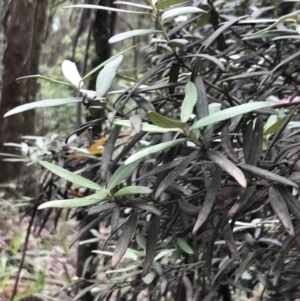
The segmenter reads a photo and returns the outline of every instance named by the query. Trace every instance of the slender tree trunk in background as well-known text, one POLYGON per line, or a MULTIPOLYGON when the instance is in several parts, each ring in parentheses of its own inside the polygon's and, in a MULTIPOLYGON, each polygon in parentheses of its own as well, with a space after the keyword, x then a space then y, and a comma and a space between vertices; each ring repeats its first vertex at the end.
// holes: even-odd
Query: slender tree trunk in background
MULTIPOLYGON (((109 13, 104 10, 97 10, 96 16, 94 21, 93 30, 93 36, 95 44, 96 55, 90 67, 91 70, 109 58, 111 53, 111 49, 108 40, 112 36, 116 15, 115 13, 109 13)), ((78 255, 77 276, 81 277, 85 262, 93 254, 92 251, 98 249, 98 242, 94 243, 78 246, 78 255)), ((88 274, 84 276, 87 279, 95 278, 96 269, 97 265, 91 263, 89 269, 88 274)), ((91 77, 88 89, 94 90, 96 85, 96 80, 98 72, 91 77)), ((93 137, 95 138, 101 135, 102 129, 101 124, 93 129, 93 137)), ((113 6, 113 0, 104 0, 100 1, 97 1, 99 5, 111 7, 113 6)), ((82 228, 98 216, 91 215, 88 219, 83 220, 81 224, 82 228)), ((93 301, 93 297, 88 291, 81 299, 81 301, 93 301)), ((80 240, 87 240, 95 237, 88 230, 80 240)), ((99 110, 98 116, 88 116, 87 121, 104 116, 104 110, 99 110)), ((95 228, 98 232, 99 225, 97 224, 95 228)), ((90 283, 86 283, 85 287, 90 285, 90 283)))
MULTIPOLYGON (((16 82, 16 79, 19 77, 38 73, 39 60, 45 27, 46 19, 47 0, 11 0, 3 21, 6 35, 6 44, 3 59, 3 67, 2 92, 0 106, 0 122, 1 126, 0 133, 0 152, 12 152, 15 150, 3 146, 3 143, 12 142, 19 142, 21 135, 28 134, 34 134, 34 110, 23 114, 19 114, 3 119, 3 115, 8 111, 22 104, 35 101, 36 94, 38 90, 39 86, 37 81, 32 79, 16 82)), ((17 178, 20 174, 20 165, 18 164, 0 161, 0 183, 4 183, 17 178)))

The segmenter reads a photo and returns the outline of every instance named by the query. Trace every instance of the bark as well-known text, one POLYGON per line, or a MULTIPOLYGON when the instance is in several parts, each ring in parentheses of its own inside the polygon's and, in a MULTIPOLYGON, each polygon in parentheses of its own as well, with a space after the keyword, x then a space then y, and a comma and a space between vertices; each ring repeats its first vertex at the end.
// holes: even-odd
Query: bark
MULTIPOLYGON (((18 114, 4 119, 3 115, 8 111, 22 104, 35 101, 39 86, 37 80, 25 80, 17 82, 16 78, 38 73, 39 60, 44 34, 46 19, 47 0, 36 0, 32 1, 26 0, 12 0, 9 5, 8 10, 5 14, 4 23, 6 38, 6 47, 3 56, 3 67, 2 92, 0 106, 0 122, 1 126, 0 133, 0 152, 13 152, 14 150, 4 146, 3 143, 12 142, 19 142, 22 135, 27 134, 34 134, 34 111, 29 111, 29 113, 18 114)), ((20 175, 20 165, 0 161, 0 183, 6 182, 15 178, 20 175)))

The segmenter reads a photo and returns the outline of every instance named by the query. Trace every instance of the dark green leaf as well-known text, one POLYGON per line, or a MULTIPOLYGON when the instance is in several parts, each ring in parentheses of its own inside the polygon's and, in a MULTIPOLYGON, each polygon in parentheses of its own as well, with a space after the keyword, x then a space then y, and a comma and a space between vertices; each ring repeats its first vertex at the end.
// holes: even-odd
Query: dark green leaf
MULTIPOLYGON (((266 136, 269 135, 275 134, 280 128, 284 123, 288 117, 289 116, 286 116, 280 119, 269 127, 269 128, 266 129, 263 134, 266 136)), ((291 121, 295 120, 297 116, 295 113, 290 120, 291 121)))
POLYGON ((167 8, 174 5, 180 4, 184 2, 186 2, 186 0, 161 0, 159 1, 155 4, 158 9, 162 9, 167 8))
MULTIPOLYGON (((170 70, 169 81, 169 83, 177 83, 179 75, 180 67, 180 63, 179 65, 176 61, 172 66, 170 70)), ((176 86, 171 86, 173 87, 169 87, 169 93, 172 94, 176 91, 175 90, 176 86)), ((150 111, 155 111, 155 109, 154 109, 150 111)))
POLYGON ((208 107, 208 103, 207 99, 206 90, 204 84, 200 75, 198 74, 197 73, 194 79, 194 83, 196 87, 197 91, 197 100, 195 108, 196 110, 196 115, 198 119, 199 120, 209 115, 208 107))
POLYGON ((226 81, 235 80, 241 80, 247 78, 252 78, 256 76, 268 75, 271 76, 272 74, 272 72, 268 71, 258 71, 256 72, 250 72, 226 78, 227 79, 222 80, 222 82, 226 81))
POLYGON ((219 152, 211 150, 206 152, 208 156, 213 162, 217 164, 222 168, 229 174, 236 179, 236 180, 242 187, 246 188, 247 186, 247 182, 245 177, 243 173, 238 167, 219 152))
POLYGON ((220 60, 213 56, 206 54, 191 54, 184 57, 187 57, 185 58, 194 57, 198 57, 207 59, 211 61, 217 65, 222 71, 225 71, 225 67, 223 63, 220 60))
POLYGON ((143 275, 146 275, 149 271, 152 265, 156 252, 157 243, 159 235, 160 221, 160 217, 156 215, 152 217, 152 220, 149 229, 149 231, 146 244, 146 253, 145 260, 143 264, 143 275))
POLYGON ((235 259, 239 261, 240 260, 240 256, 235 243, 232 230, 230 226, 230 224, 226 224, 223 229, 223 233, 226 244, 230 252, 234 257, 235 259))
POLYGON ((101 165, 100 170, 101 179, 104 181, 106 181, 107 171, 108 173, 108 167, 110 163, 111 157, 112 157, 115 145, 116 142, 119 136, 121 130, 121 126, 118 126, 118 125, 113 128, 105 145, 104 151, 102 157, 101 165))
POLYGON ((297 219, 300 223, 300 204, 296 197, 292 194, 289 188, 284 186, 279 186, 277 187, 281 195, 284 199, 288 207, 288 208, 291 212, 297 219))
POLYGON ((192 301, 194 300, 193 295, 193 287, 191 282, 187 276, 183 276, 183 278, 182 278, 185 289, 186 297, 186 301, 192 301))
POLYGON ((130 207, 147 211, 150 213, 152 213, 158 216, 161 216, 161 212, 156 208, 153 206, 143 202, 139 200, 135 200, 129 201, 131 200, 127 201, 126 200, 126 205, 128 205, 130 207))
POLYGON ((113 254, 112 261, 112 265, 115 267, 125 254, 129 244, 130 243, 136 227, 138 219, 138 213, 135 211, 133 211, 125 226, 124 227, 123 231, 117 243, 113 254))
POLYGON ((212 45, 211 44, 218 38, 218 36, 221 34, 226 30, 239 21, 244 18, 246 17, 244 16, 237 18, 227 22, 217 29, 213 34, 209 36, 203 44, 204 50, 205 50, 212 45))
POLYGON ((294 235, 294 229, 292 224, 287 206, 284 199, 276 187, 270 187, 269 194, 269 200, 272 207, 277 217, 278 217, 286 231, 292 236, 294 235))
POLYGON ((200 209, 201 211, 201 206, 195 206, 186 201, 184 198, 181 198, 178 202, 178 204, 180 208, 186 215, 191 216, 198 216, 200 209))
POLYGON ((118 204, 113 210, 111 220, 111 235, 113 235, 117 232, 120 219, 120 214, 121 212, 120 207, 118 204))
POLYGON ((170 129, 171 128, 178 128, 182 129, 186 126, 185 122, 182 122, 170 119, 164 116, 163 116, 156 112, 149 112, 147 115, 151 122, 157 126, 164 128, 170 129))
POLYGON ((250 174, 269 180, 273 181, 280 184, 291 186, 298 188, 298 185, 295 183, 291 181, 286 178, 271 172, 267 170, 246 164, 238 164, 239 167, 243 170, 250 173, 250 174))
POLYGON ((161 194, 180 174, 198 155, 200 151, 196 151, 191 154, 191 155, 186 157, 173 171, 169 172, 165 178, 161 181, 155 192, 154 199, 158 199, 158 198, 161 194))
POLYGON ((198 230, 201 227, 208 217, 214 205, 219 188, 221 184, 222 176, 222 172, 221 168, 218 167, 215 172, 213 176, 210 184, 207 191, 203 205, 198 215, 197 220, 194 226, 193 230, 193 234, 195 234, 198 230))

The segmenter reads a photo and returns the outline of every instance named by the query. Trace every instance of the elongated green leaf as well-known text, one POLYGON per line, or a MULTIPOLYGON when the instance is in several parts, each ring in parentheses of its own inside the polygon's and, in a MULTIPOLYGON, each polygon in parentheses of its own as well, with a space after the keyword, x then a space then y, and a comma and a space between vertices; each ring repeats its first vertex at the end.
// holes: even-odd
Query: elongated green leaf
POLYGON ((217 65, 222 71, 225 71, 225 67, 223 63, 218 59, 213 56, 206 54, 191 54, 184 57, 187 57, 185 58, 194 57, 198 57, 210 60, 211 61, 217 65))
POLYGON ((300 219, 300 204, 297 198, 291 193, 289 188, 285 186, 279 186, 278 184, 278 190, 285 201, 291 213, 295 216, 299 223, 300 219))
POLYGON ((112 261, 112 266, 116 266, 126 252, 126 251, 134 233, 137 224, 138 218, 138 213, 135 211, 133 211, 125 226, 121 236, 120 237, 116 245, 116 247, 113 254, 112 261))
POLYGON ((158 199, 158 198, 161 194, 176 178, 197 156, 199 153, 197 150, 190 155, 185 158, 184 159, 173 171, 169 172, 166 176, 160 183, 155 192, 154 199, 158 199))
POLYGON ((188 6, 186 7, 181 7, 175 8, 168 10, 167 11, 163 13, 161 17, 163 21, 167 19, 172 18, 183 15, 188 14, 201 13, 205 12, 205 11, 199 8, 195 7, 188 6))
POLYGON ((207 98, 205 86, 201 77, 199 74, 197 74, 194 79, 194 83, 197 90, 197 100, 195 108, 196 110, 196 115, 199 120, 209 115, 208 107, 208 103, 207 98))
POLYGON ((159 235, 160 221, 160 217, 155 215, 152 219, 149 229, 149 231, 146 244, 146 253, 145 260, 143 266, 143 275, 146 275, 149 271, 155 258, 157 243, 159 235))
POLYGON ((242 170, 246 171, 255 176, 258 176, 265 179, 273 181, 280 184, 291 186, 298 188, 298 185, 290 180, 282 176, 276 174, 267 170, 253 166, 246 164, 240 164, 238 165, 242 170))
POLYGON ((227 78, 222 80, 222 82, 226 81, 235 80, 241 80, 247 78, 253 78, 255 76, 269 75, 270 77, 272 74, 272 72, 270 71, 258 71, 256 72, 249 72, 230 77, 227 78))
POLYGON ((193 229, 193 234, 195 234, 198 230, 201 227, 208 217, 214 205, 221 183, 222 176, 222 172, 221 168, 218 167, 215 172, 213 176, 212 180, 208 188, 206 196, 200 211, 193 229))
MULTIPOLYGON (((162 133, 169 132, 181 132, 183 131, 179 128, 164 128, 154 125, 146 123, 142 123, 142 131, 145 132, 158 132, 162 133)), ((117 120, 113 122, 116 125, 120 125, 124 127, 134 128, 130 120, 117 120)))
POLYGON ((97 184, 79 175, 77 175, 69 171, 51 163, 44 161, 39 161, 39 165, 40 164, 47 169, 58 176, 68 181, 76 184, 80 186, 96 190, 104 190, 104 188, 97 184))
POLYGON ((158 126, 162 128, 168 128, 166 129, 174 128, 178 128, 182 129, 184 128, 186 124, 183 122, 173 120, 162 115, 156 112, 150 112, 147 114, 150 121, 154 123, 154 125, 158 126))
POLYGON ((24 104, 13 109, 7 112, 4 116, 5 117, 6 117, 23 112, 33 109, 40 108, 51 107, 81 102, 83 98, 75 97, 74 98, 70 98, 54 99, 44 100, 30 103, 24 104))
POLYGON ((150 29, 139 29, 135 30, 129 31, 122 33, 118 34, 114 36, 109 39, 109 43, 111 44, 125 40, 131 38, 139 36, 143 36, 145 35, 157 33, 161 33, 161 31, 160 30, 150 29))
POLYGON ((89 196, 81 198, 62 200, 56 200, 47 202, 39 206, 38 209, 55 208, 72 208, 83 207, 93 205, 103 200, 107 197, 107 191, 103 190, 104 191, 99 191, 89 196))
POLYGON ((262 102, 256 102, 244 104, 234 107, 229 108, 212 114, 203 118, 195 123, 193 125, 191 128, 192 130, 216 123, 225 120, 241 115, 247 113, 263 108, 275 106, 275 102, 270 102, 264 101, 262 102))
POLYGON ((164 142, 157 145, 151 146, 144 149, 134 154, 125 161, 125 165, 127 165, 135 161, 151 155, 155 153, 163 151, 163 150, 171 148, 182 143, 186 142, 188 140, 185 138, 181 138, 181 139, 170 141, 164 142))
POLYGON ((161 0, 156 3, 156 7, 159 9, 162 9, 167 8, 174 5, 180 4, 188 1, 186 0, 161 0))
POLYGON ((181 47, 186 45, 190 42, 188 40, 184 39, 173 39, 168 42, 167 43, 168 46, 171 47, 181 47))
POLYGON ((130 207, 142 210, 149 211, 147 212, 152 213, 158 216, 160 216, 162 215, 160 211, 156 208, 153 206, 139 200, 128 200, 130 201, 126 201, 126 205, 128 205, 130 207))
POLYGON ((120 9, 107 6, 94 5, 86 4, 78 4, 76 5, 71 5, 63 7, 65 8, 77 8, 92 9, 96 9, 108 11, 111 11, 124 13, 139 14, 144 14, 142 15, 148 14, 148 13, 140 11, 135 11, 120 9))
POLYGON ((244 188, 248 187, 247 186, 247 182, 245 177, 243 173, 234 163, 227 159, 224 155, 219 152, 211 150, 206 152, 208 156, 213 162, 217 164, 222 168, 229 174, 236 179, 236 181, 244 188))
POLYGON ((248 35, 243 37, 243 40, 248 40, 264 38, 272 38, 283 37, 288 36, 297 35, 297 31, 293 30, 272 30, 270 31, 264 32, 253 34, 255 35, 248 35))
POLYGON ((212 45, 211 44, 218 38, 218 36, 221 34, 226 30, 239 21, 244 18, 246 17, 244 16, 234 19, 231 20, 227 22, 220 27, 211 35, 207 38, 203 44, 204 50, 205 50, 212 45))
POLYGON ((50 82, 66 85, 74 87, 73 86, 71 83, 65 82, 58 80, 52 79, 38 74, 36 75, 30 75, 17 78, 16 81, 27 79, 33 78, 37 78, 46 80, 50 82))
POLYGON ((229 250, 236 260, 240 261, 240 256, 237 248, 235 242, 233 235, 233 233, 229 223, 225 225, 223 229, 223 235, 226 242, 227 246, 229 250))
POLYGON ((107 60, 102 63, 87 74, 81 79, 84 80, 96 72, 107 64, 112 61, 116 58, 121 55, 138 46, 138 45, 139 44, 135 45, 126 49, 115 55, 111 57, 107 60))
POLYGON ((97 78, 96 85, 96 94, 97 98, 99 98, 104 97, 110 88, 115 78, 118 69, 123 59, 123 55, 120 55, 105 65, 103 69, 100 72, 97 78))
MULTIPOLYGON (((286 116, 280 119, 264 131, 264 134, 265 136, 275 134, 280 128, 284 123, 288 116, 286 116)), ((295 120, 297 116, 297 114, 294 114, 290 120, 291 121, 295 120)))
POLYGON ((270 187, 269 192, 269 200, 272 207, 275 213, 281 222, 286 231, 292 236, 294 235, 294 230, 290 217, 289 211, 284 199, 276 187, 270 187))
POLYGON ((114 194, 114 197, 122 197, 127 195, 144 194, 151 194, 152 192, 152 190, 150 188, 142 186, 128 186, 121 189, 114 194))
POLYGON ((277 20, 273 24, 268 27, 261 30, 251 35, 252 36, 258 35, 264 32, 268 32, 273 28, 277 26, 279 24, 289 20, 290 21, 296 21, 298 18, 298 14, 291 14, 283 16, 277 20))
POLYGON ((177 238, 177 244, 180 248, 181 249, 186 253, 189 254, 193 254, 194 252, 192 248, 190 246, 185 240, 181 238, 177 238))
POLYGON ((121 165, 114 173, 110 179, 107 185, 107 188, 110 190, 117 186, 118 185, 131 174, 133 170, 137 167, 140 162, 140 160, 139 160, 127 165, 121 165))
POLYGON ((198 96, 197 89, 194 83, 190 82, 185 86, 185 97, 182 103, 181 109, 181 113, 180 117, 182 122, 187 122, 191 115, 194 107, 197 102, 198 96))
POLYGON ((141 4, 134 3, 127 1, 115 1, 114 4, 119 4, 131 6, 142 8, 150 10, 152 10, 152 7, 150 6, 145 5, 141 4))
POLYGON ((201 206, 195 206, 186 201, 183 197, 182 199, 180 199, 178 203, 179 207, 186 215, 191 216, 197 216, 201 209, 201 206))

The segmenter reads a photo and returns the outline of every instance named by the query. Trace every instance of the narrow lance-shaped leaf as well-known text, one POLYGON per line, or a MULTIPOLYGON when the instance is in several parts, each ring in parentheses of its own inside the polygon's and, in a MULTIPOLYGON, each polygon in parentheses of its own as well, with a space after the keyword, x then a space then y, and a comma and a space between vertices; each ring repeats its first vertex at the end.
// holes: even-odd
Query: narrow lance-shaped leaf
POLYGON ((111 158, 113 154, 115 144, 119 136, 121 130, 121 126, 115 126, 111 132, 108 139, 103 153, 101 165, 100 170, 101 179, 104 181, 106 180, 106 176, 108 171, 108 167, 110 163, 111 158))
POLYGON ((193 229, 193 234, 195 234, 198 230, 201 227, 208 217, 214 205, 219 188, 221 184, 222 174, 222 169, 218 167, 215 172, 213 176, 212 180, 207 191, 203 205, 198 215, 198 217, 193 229))
POLYGON ((202 79, 200 75, 198 74, 197 74, 194 79, 194 83, 197 90, 197 95, 196 108, 195 106, 196 111, 196 115, 199 120, 202 118, 206 117, 209 114, 207 97, 206 92, 206 90, 202 79))
POLYGON ((195 123, 192 125, 191 130, 203 127, 209 125, 235 117, 244 114, 260 109, 268 107, 271 107, 277 105, 273 102, 270 102, 265 101, 261 102, 256 102, 244 104, 226 109, 219 112, 214 113, 199 120, 195 123))
POLYGON ((7 112, 4 116, 5 117, 24 112, 33 109, 58 106, 69 104, 78 103, 82 101, 82 98, 76 97, 71 98, 53 99, 38 101, 21 105, 7 112))
POLYGON ((138 46, 138 45, 139 44, 135 45, 122 51, 119 53, 111 57, 107 60, 103 62, 98 66, 92 70, 81 79, 84 80, 96 72, 107 64, 112 61, 116 58, 121 55, 138 46))
POLYGON ((186 0, 162 0, 160 1, 159 1, 155 4, 158 9, 162 9, 167 8, 173 5, 180 4, 184 2, 186 2, 186 0))
POLYGON ((154 197, 154 199, 158 199, 158 198, 161 194, 176 178, 197 156, 199 153, 197 150, 190 155, 185 158, 175 169, 167 174, 167 175, 161 182, 157 188, 154 197))
POLYGON ((85 4, 79 4, 75 5, 71 5, 63 7, 65 8, 78 8, 91 9, 95 9, 109 11, 119 12, 123 13, 140 14, 144 14, 142 15, 148 14, 148 13, 141 11, 135 11, 120 9, 112 7, 106 6, 95 5, 85 4))
POLYGON ((74 87, 73 86, 71 83, 65 82, 58 80, 53 79, 48 77, 43 76, 39 74, 35 75, 30 75, 17 78, 16 81, 27 79, 34 78, 43 79, 50 82, 66 85, 74 87))
POLYGON ((153 216, 149 229, 149 231, 146 244, 146 253, 145 260, 143 266, 143 275, 146 275, 149 271, 155 258, 157 243, 159 235, 160 220, 160 216, 153 216))
POLYGON ((151 155, 155 153, 160 152, 183 143, 187 141, 187 139, 185 138, 181 138, 181 139, 170 141, 165 142, 160 144, 148 147, 134 154, 125 161, 125 165, 127 165, 135 161, 151 155))
MULTIPOLYGON (((164 128, 154 125, 147 123, 142 123, 142 131, 145 132, 157 132, 161 133, 170 132, 180 132, 183 131, 179 128, 164 128)), ((120 125, 124 127, 134 128, 133 127, 133 126, 129 120, 118 120, 114 121, 115 126, 116 125, 120 125)))
POLYGON ((190 246, 185 240, 181 238, 177 238, 177 244, 181 250, 183 250, 185 253, 190 254, 194 254, 194 252, 192 248, 190 246))
POLYGON ((96 190, 103 190, 103 187, 79 175, 77 175, 69 171, 51 163, 44 161, 39 161, 39 165, 40 164, 47 169, 58 176, 68 181, 76 184, 80 186, 96 190))
POLYGON ((237 249, 234 239, 232 230, 229 223, 224 226, 223 231, 224 238, 226 242, 228 248, 231 253, 235 258, 236 260, 240 260, 240 256, 237 249))
POLYGON ((110 179, 107 185, 107 188, 110 190, 117 186, 118 185, 125 179, 129 176, 138 165, 140 162, 140 160, 139 160, 127 165, 121 165, 114 173, 110 179))
POLYGON ((123 59, 123 55, 119 55, 121 56, 118 56, 113 60, 106 64, 105 66, 100 72, 97 78, 96 85, 96 94, 97 98, 99 98, 104 97, 110 88, 115 78, 118 69, 123 59))
POLYGON ((217 164, 222 168, 229 174, 236 179, 236 180, 242 187, 246 188, 247 186, 247 182, 245 177, 242 171, 232 162, 219 152, 211 150, 206 152, 208 156, 213 162, 217 164))
POLYGON ((240 20, 246 17, 244 16, 234 19, 231 20, 227 22, 220 27, 211 35, 207 38, 203 44, 204 50, 205 50, 212 45, 211 44, 218 38, 218 36, 221 34, 226 30, 236 23, 240 20))
POLYGON ((133 211, 125 226, 121 235, 117 243, 113 254, 112 261, 112 266, 116 266, 126 252, 128 246, 131 241, 134 231, 135 231, 138 219, 138 213, 135 211, 133 211))
POLYGON ((164 12, 161 17, 163 21, 170 18, 175 18, 175 17, 183 15, 188 14, 200 13, 205 12, 205 11, 199 8, 190 6, 185 6, 187 7, 180 7, 171 9, 164 12))
POLYGON ((142 36, 150 34, 161 33, 161 31, 160 30, 150 29, 138 29, 136 30, 129 31, 122 33, 118 34, 114 36, 109 39, 109 43, 111 44, 125 40, 131 38, 139 36, 142 36))
POLYGON ((39 206, 38 209, 55 208, 72 208, 83 207, 93 205, 103 200, 107 197, 107 191, 103 190, 105 191, 99 191, 89 196, 81 198, 62 200, 56 200, 47 202, 39 206))
POLYGON ((190 82, 186 84, 185 89, 185 97, 182 103, 181 109, 181 113, 180 118, 183 123, 187 122, 191 115, 194 107, 197 102, 198 96, 197 89, 194 83, 190 82))
POLYGON ((121 189, 114 194, 114 197, 120 197, 129 195, 142 194, 151 194, 152 192, 152 190, 150 188, 142 186, 128 186, 121 189))
POLYGON ((152 213, 158 216, 160 216, 162 215, 160 211, 155 207, 147 203, 143 202, 140 200, 128 200, 130 201, 126 201, 126 205, 127 205, 134 208, 147 211, 150 213, 152 213))
POLYGON ((267 170, 253 166, 246 164, 238 164, 238 165, 242 170, 246 171, 255 176, 258 176, 265 179, 273 181, 280 184, 291 186, 298 188, 298 185, 290 180, 282 176, 276 174, 267 170))
POLYGON ((157 126, 164 128, 169 128, 167 129, 174 128, 178 128, 182 129, 186 126, 185 122, 176 121, 166 117, 156 112, 149 112, 147 115, 151 122, 152 122, 157 126))
POLYGON ((281 195, 284 199, 290 211, 296 218, 300 223, 300 204, 297 198, 293 195, 288 187, 284 186, 278 186, 277 188, 281 195))
POLYGON ((276 187, 270 187, 269 194, 269 200, 272 207, 275 213, 281 222, 286 231, 292 236, 294 235, 294 229, 292 224, 287 206, 284 199, 279 192, 276 187))

